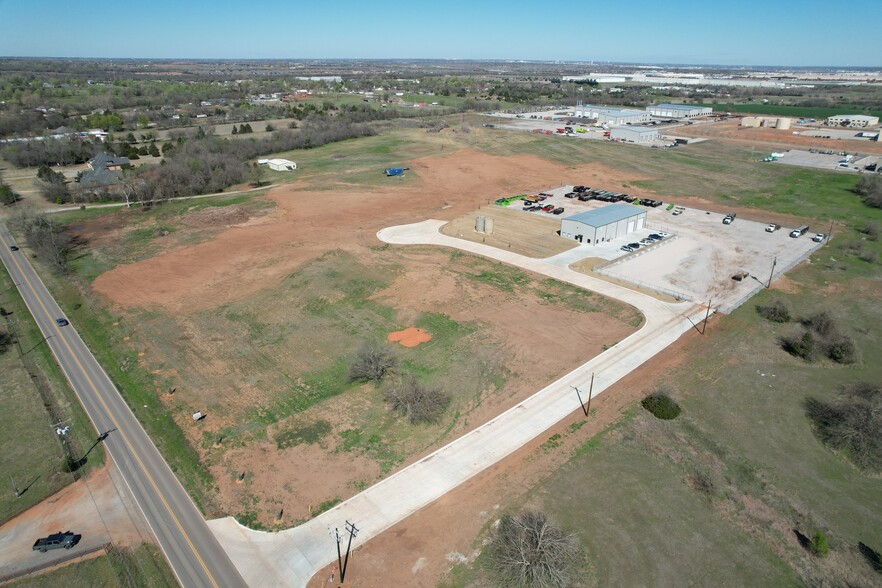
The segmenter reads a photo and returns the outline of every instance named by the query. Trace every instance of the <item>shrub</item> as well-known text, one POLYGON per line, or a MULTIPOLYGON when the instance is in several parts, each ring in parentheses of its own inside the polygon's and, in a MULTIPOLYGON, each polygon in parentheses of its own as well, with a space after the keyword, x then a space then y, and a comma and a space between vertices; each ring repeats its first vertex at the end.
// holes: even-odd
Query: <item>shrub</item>
POLYGON ((791 314, 786 304, 781 300, 775 300, 766 305, 757 305, 756 308, 757 313, 764 318, 771 321, 781 323, 789 322, 791 319, 791 314))
POLYGON ((860 231, 867 236, 867 238, 873 241, 878 241, 882 232, 882 226, 879 222, 873 221, 868 221, 860 231))
POLYGON ((489 566, 499 585, 507 587, 568 587, 576 584, 578 580, 579 563, 582 558, 582 550, 576 538, 560 529, 543 512, 528 510, 513 516, 507 515, 501 518, 487 549, 489 566))
POLYGON ((825 355, 835 362, 842 364, 851 364, 857 361, 858 354, 856 346, 853 340, 846 335, 835 334, 824 342, 824 349, 825 355))
POLYGON ((396 355, 387 345, 370 342, 363 342, 349 366, 348 374, 350 381, 370 380, 378 384, 385 375, 395 370, 398 364, 396 355))
POLYGON ((425 387, 418 382, 415 377, 411 374, 402 382, 388 391, 385 396, 386 401, 390 403, 392 409, 407 417, 410 423, 414 424, 421 423, 434 423, 439 421, 450 401, 450 396, 440 389, 425 387))
POLYGON ((871 207, 882 208, 882 178, 874 174, 872 175, 862 175, 855 188, 855 190, 861 197, 864 203, 871 207))
POLYGON ((829 552, 829 548, 826 536, 822 531, 818 530, 813 537, 810 544, 810 549, 813 554, 819 557, 825 557, 829 552))
POLYGON ((813 361, 817 358, 819 345, 818 341, 811 331, 805 331, 800 334, 798 333, 786 337, 782 337, 780 341, 783 349, 792 355, 799 357, 807 361, 813 361))
POLYGON ((845 452, 860 467, 867 470, 882 471, 882 389, 877 385, 861 382, 845 388, 837 399, 828 401, 810 398, 806 400, 806 409, 807 415, 814 425, 818 436, 825 444, 845 452))
POLYGON ((803 325, 810 329, 822 337, 826 337, 834 334, 837 330, 836 324, 834 319, 830 313, 826 311, 821 311, 806 318, 801 321, 803 325))
POLYGON ((664 420, 671 420, 679 416, 681 410, 678 404, 664 391, 655 391, 644 398, 641 402, 642 406, 657 418, 664 420))

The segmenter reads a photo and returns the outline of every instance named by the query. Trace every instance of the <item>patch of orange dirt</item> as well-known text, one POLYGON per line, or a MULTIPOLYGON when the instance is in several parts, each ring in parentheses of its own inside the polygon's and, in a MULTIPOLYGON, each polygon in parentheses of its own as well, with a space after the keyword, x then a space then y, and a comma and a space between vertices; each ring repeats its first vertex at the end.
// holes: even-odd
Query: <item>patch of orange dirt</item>
POLYGON ((403 330, 389 333, 387 337, 387 341, 392 342, 397 342, 402 346, 410 348, 415 347, 422 343, 430 341, 432 337, 428 332, 419 328, 411 327, 403 330))

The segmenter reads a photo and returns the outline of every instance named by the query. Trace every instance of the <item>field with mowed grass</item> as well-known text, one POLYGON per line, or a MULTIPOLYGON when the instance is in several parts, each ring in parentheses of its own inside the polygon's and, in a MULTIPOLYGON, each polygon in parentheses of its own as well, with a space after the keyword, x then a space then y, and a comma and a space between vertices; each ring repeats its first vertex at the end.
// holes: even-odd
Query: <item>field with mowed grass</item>
MULTIPOLYGON (((663 370, 646 369, 642 392, 667 389, 683 410, 675 420, 660 420, 637 404, 607 431, 574 450, 567 464, 515 501, 501 507, 505 513, 529 507, 541 509, 579 539, 589 556, 587 585, 735 585, 739 586, 834 585, 879 585, 882 544, 882 480, 877 469, 862 467, 857 451, 872 451, 824 443, 810 406, 837 406, 845 391, 862 382, 877 390, 882 386, 882 319, 881 210, 865 207, 851 190, 855 179, 800 171, 775 179, 766 195, 745 197, 750 206, 795 214, 804 209, 814 218, 837 220, 834 241, 732 314, 713 319, 705 337, 687 342, 678 353, 683 360, 663 370), (782 340, 811 330, 816 352, 806 360, 787 351, 782 340), (774 305, 787 309, 786 322, 771 322, 757 310, 774 305), (830 352, 830 340, 853 342, 854 353, 842 358, 830 352), (828 547, 815 547, 820 533, 828 547)), ((485 554, 470 563, 454 566, 444 586, 485 586, 494 578, 485 554)), ((843 444, 860 432, 878 438, 878 420, 867 417, 842 435, 843 444)), ((476 550, 491 533, 490 529, 475 539, 476 550)))
MULTIPOLYGON (((4 476, 4 490, 0 494, 0 524, 21 513, 75 480, 67 467, 67 455, 64 451, 52 415, 56 415, 62 420, 61 427, 68 427, 67 438, 77 459, 91 446, 94 439, 94 430, 59 369, 5 269, 0 266, 0 306, 4 315, 0 320, 0 331, 11 335, 9 343, 0 354, 0 373, 3 377, 0 399, 3 409, 0 413, 0 467, 4 476), (21 496, 15 497, 15 489, 19 490, 21 496), (52 412, 45 406, 49 402, 52 412)), ((97 447, 89 456, 84 471, 103 463, 103 448, 97 447)))
POLYGON ((135 586, 147 586, 159 588, 173 588, 178 586, 177 580, 158 549, 151 545, 144 545, 132 550, 118 548, 105 555, 73 563, 48 572, 22 578, 6 584, 15 588, 37 588, 50 585, 59 585, 71 588, 119 588, 135 586))

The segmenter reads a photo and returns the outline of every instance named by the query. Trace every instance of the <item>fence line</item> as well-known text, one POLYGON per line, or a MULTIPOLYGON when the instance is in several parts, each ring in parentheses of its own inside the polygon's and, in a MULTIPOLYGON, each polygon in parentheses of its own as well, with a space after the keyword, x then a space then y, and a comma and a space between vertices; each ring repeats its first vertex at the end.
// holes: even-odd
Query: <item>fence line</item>
POLYGON ((72 560, 80 558, 103 550, 108 555, 113 549, 112 543, 107 543, 95 546, 79 551, 67 553, 60 558, 19 570, 0 575, 0 583, 5 583, 17 578, 33 574, 46 569, 63 564, 72 560))
MULTIPOLYGON (((752 289, 735 301, 724 306, 718 307, 715 311, 725 314, 729 314, 739 307, 761 290, 767 287, 768 282, 760 281, 757 276, 758 286, 752 289)), ((772 276, 772 281, 779 278, 785 273, 800 263, 804 261, 821 248, 825 243, 822 242, 815 245, 803 255, 780 267, 777 266, 772 276)))

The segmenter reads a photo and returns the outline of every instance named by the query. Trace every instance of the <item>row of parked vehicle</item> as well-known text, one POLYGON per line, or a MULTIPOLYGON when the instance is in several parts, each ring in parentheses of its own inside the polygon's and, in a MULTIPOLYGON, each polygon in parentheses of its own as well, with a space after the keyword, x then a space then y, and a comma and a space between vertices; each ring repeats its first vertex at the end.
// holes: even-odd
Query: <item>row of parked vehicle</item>
POLYGON ((635 251, 641 248, 661 241, 670 235, 665 232, 649 234, 648 237, 642 239, 638 242, 631 243, 620 247, 620 251, 629 252, 635 251))
POLYGON ((656 207, 662 205, 661 201, 650 199, 639 199, 634 196, 591 187, 578 185, 573 187, 573 191, 565 194, 566 198, 577 198, 581 201, 597 200, 611 203, 625 201, 623 202, 634 203, 650 207, 656 207))
POLYGON ((523 210, 530 212, 543 212, 558 215, 562 214, 565 211, 564 207, 556 207, 552 204, 543 205, 541 204, 532 204, 528 202, 524 205, 523 210))

